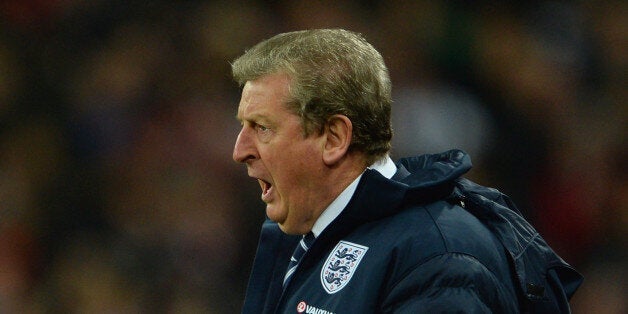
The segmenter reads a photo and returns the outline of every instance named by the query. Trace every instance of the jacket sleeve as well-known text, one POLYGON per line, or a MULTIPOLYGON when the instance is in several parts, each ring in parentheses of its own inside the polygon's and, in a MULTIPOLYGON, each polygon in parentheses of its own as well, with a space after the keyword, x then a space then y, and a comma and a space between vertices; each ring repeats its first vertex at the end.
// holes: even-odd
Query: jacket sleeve
POLYGON ((518 302, 512 288, 508 289, 508 284, 504 284, 502 279, 498 278, 475 258, 466 254, 451 253, 436 256, 408 271, 392 284, 382 303, 382 313, 518 313, 518 302))

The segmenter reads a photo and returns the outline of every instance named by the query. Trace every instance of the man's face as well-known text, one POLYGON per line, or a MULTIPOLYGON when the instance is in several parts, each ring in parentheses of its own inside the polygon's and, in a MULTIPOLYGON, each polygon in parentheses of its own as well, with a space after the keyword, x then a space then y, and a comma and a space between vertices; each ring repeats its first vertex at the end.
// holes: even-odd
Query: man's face
POLYGON ((288 76, 283 74, 271 74, 246 83, 243 89, 238 111, 238 118, 243 126, 234 145, 233 160, 246 164, 249 176, 257 179, 262 190, 261 198, 266 204, 266 213, 269 218, 277 223, 284 232, 290 234, 303 234, 308 232, 322 209, 328 205, 323 202, 327 198, 325 183, 322 177, 324 166, 322 155, 325 137, 316 133, 305 138, 300 117, 288 110, 286 105, 290 80, 288 76))

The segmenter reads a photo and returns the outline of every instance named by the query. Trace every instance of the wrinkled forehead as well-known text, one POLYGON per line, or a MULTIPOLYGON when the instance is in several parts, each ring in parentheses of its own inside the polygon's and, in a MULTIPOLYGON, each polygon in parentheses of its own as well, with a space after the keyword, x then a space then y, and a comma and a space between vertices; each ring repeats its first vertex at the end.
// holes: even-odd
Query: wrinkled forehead
POLYGON ((289 93, 291 80, 286 74, 276 73, 277 74, 266 75, 256 79, 252 80, 246 82, 242 90, 241 98, 238 109, 238 118, 243 120, 246 116, 263 113, 271 113, 278 110, 286 110, 286 105, 290 99, 289 93))

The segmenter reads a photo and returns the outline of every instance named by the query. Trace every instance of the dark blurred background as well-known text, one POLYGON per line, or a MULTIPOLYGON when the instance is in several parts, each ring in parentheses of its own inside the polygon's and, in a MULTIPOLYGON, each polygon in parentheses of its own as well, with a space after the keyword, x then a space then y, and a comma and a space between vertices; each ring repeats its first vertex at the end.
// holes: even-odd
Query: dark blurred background
POLYGON ((307 28, 340 27, 360 32, 383 54, 392 75, 394 95, 394 158, 457 148, 470 152, 475 166, 467 177, 509 194, 555 250, 587 277, 571 304, 576 313, 627 313, 626 228, 628 224, 627 139, 628 1, 367 1, 154 1, 0 0, 0 313, 239 313, 264 211, 258 185, 247 177, 245 168, 231 160, 231 150, 240 126, 234 118, 239 98, 239 87, 231 80, 229 62, 259 41, 280 32, 307 28))

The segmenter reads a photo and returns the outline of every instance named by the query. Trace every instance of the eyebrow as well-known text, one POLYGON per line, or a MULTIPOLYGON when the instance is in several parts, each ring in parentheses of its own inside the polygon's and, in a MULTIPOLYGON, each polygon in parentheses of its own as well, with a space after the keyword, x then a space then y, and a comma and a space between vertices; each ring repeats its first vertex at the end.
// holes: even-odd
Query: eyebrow
POLYGON ((256 122, 254 123, 261 122, 267 124, 272 123, 272 122, 266 115, 257 113, 253 113, 250 117, 246 118, 247 119, 241 117, 239 113, 235 114, 235 119, 241 123, 245 121, 252 122, 256 122))

